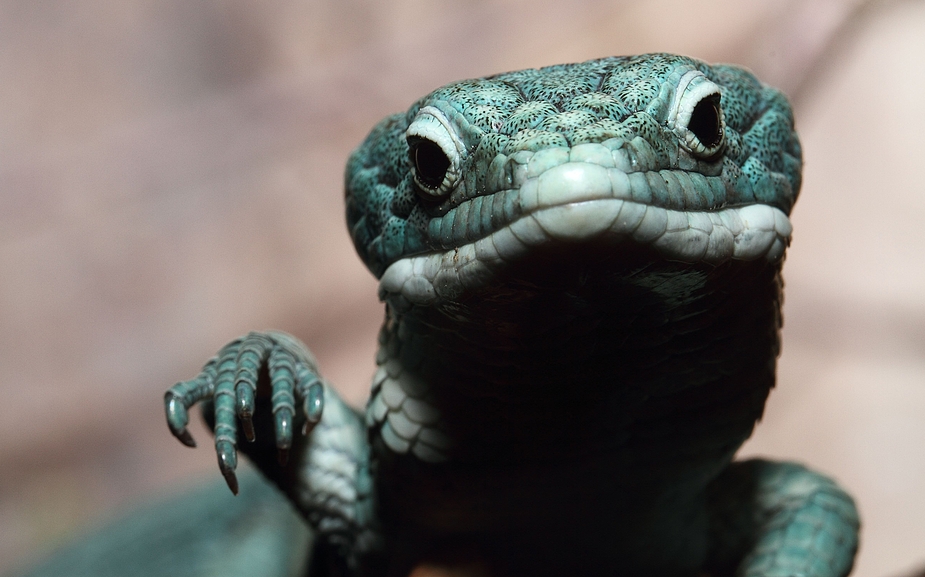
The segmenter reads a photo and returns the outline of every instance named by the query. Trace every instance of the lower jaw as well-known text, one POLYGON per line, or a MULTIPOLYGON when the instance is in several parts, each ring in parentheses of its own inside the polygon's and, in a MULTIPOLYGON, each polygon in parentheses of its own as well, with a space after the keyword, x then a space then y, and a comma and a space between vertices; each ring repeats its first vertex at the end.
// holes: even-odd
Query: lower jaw
POLYGON ((535 259, 536 254, 547 254, 562 246, 570 247, 602 243, 622 252, 633 252, 640 246, 654 248, 658 260, 672 260, 695 264, 719 265, 731 261, 753 261, 780 262, 789 241, 791 230, 789 219, 779 209, 765 205, 731 207, 716 211, 675 211, 617 199, 596 199, 539 209, 482 238, 445 251, 406 257, 391 264, 380 279, 380 298, 394 300, 397 306, 451 301, 467 291, 496 284, 498 275, 512 265, 535 259))

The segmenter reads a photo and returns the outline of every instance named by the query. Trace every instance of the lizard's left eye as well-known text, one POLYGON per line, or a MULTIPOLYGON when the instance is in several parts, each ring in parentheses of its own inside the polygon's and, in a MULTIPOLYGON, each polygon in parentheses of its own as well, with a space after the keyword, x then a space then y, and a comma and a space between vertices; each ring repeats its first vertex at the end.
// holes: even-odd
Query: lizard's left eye
POLYGON ((406 131, 405 136, 409 149, 409 159, 413 169, 413 176, 419 193, 423 198, 438 199, 449 194, 458 184, 460 179, 462 160, 466 150, 454 128, 443 112, 432 106, 426 106, 421 109, 406 131))

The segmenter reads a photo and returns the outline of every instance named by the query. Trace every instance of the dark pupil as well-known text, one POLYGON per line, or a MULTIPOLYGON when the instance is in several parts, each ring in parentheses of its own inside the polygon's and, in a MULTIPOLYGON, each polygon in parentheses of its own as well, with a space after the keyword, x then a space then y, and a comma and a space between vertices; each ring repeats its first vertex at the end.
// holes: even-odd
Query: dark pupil
POLYGON ((417 175, 418 181, 425 186, 435 189, 441 185, 450 166, 450 161, 439 146, 431 141, 422 139, 412 144, 411 155, 417 175))
POLYGON ((719 96, 715 95, 704 98, 697 104, 692 112, 688 125, 688 129, 696 136, 705 147, 712 148, 721 142, 721 132, 719 106, 719 96))

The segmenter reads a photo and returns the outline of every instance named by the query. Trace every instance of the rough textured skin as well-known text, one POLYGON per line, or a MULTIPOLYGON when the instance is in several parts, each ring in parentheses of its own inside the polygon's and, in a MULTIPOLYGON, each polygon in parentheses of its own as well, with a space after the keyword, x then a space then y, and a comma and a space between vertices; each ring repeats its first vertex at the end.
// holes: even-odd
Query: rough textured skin
POLYGON ((234 490, 236 447, 244 451, 277 483, 316 530, 314 573, 346 572, 361 575, 406 575, 417 562, 452 563, 477 559, 497 575, 847 575, 856 549, 858 520, 852 500, 831 481, 796 464, 731 460, 760 417, 774 377, 779 345, 782 258, 791 233, 788 216, 800 188, 801 153, 787 99, 742 69, 654 53, 516 72, 446 85, 378 124, 349 160, 346 176, 347 219, 357 250, 377 278, 387 310, 365 424, 320 379, 305 347, 284 333, 251 334, 228 345, 197 379, 176 385, 166 396, 168 421, 176 436, 189 444, 186 409, 200 400, 212 401, 220 468, 234 490), (292 434, 305 422, 309 435, 292 434))

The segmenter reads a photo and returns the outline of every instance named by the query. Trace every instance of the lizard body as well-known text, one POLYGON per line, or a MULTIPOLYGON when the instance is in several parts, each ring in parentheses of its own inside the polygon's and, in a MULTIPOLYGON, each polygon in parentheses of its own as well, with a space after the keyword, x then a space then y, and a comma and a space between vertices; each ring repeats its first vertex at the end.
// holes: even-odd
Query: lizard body
POLYGON ((358 253, 377 278, 386 310, 370 401, 363 416, 346 407, 319 375, 305 346, 283 332, 253 333, 228 344, 194 380, 177 384, 166 395, 168 424, 189 445, 187 409, 201 400, 214 424, 220 468, 235 492, 236 449, 242 449, 286 493, 319 535, 314 570, 373 575, 401 575, 421 561, 448 562, 477 555, 497 574, 803 575, 842 576, 850 570, 857 543, 857 516, 852 500, 830 480, 795 464, 731 460, 762 414, 779 351, 781 264, 791 231, 788 216, 800 189, 801 153, 787 99, 743 70, 662 53, 527 70, 449 84, 378 124, 349 160, 346 175, 347 221, 358 253), (292 433, 305 423, 309 435, 292 433))

